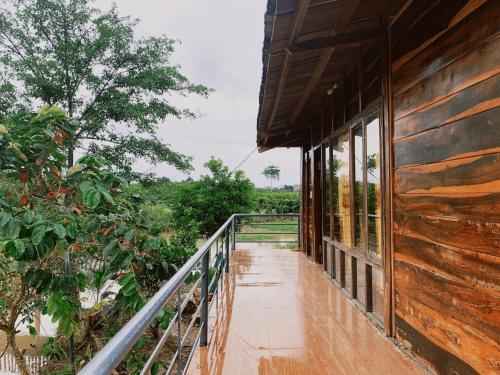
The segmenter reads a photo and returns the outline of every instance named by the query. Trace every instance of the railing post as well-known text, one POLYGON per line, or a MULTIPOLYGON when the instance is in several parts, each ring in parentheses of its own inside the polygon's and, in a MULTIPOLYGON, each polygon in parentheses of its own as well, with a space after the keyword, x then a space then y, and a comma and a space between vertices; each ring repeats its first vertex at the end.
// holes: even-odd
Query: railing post
POLYGON ((207 346, 208 342, 208 302, 209 270, 209 259, 210 253, 208 249, 206 253, 202 258, 202 270, 201 293, 202 305, 200 315, 201 334, 200 335, 200 346, 207 346))
POLYGON ((225 258, 226 256, 225 263, 225 272, 227 273, 229 272, 230 252, 230 247, 229 236, 230 234, 229 227, 226 227, 225 232, 225 238, 224 236, 225 242, 225 258))
POLYGON ((232 229, 232 250, 235 250, 235 240, 236 236, 235 227, 236 229, 235 223, 236 219, 236 215, 234 215, 231 223, 232 229))
POLYGON ((178 335, 177 340, 177 351, 178 367, 177 371, 179 375, 182 373, 182 341, 181 320, 182 316, 181 305, 181 295, 180 286, 177 290, 177 331, 178 335))
POLYGON ((297 217, 297 248, 301 247, 300 246, 301 228, 301 216, 300 213, 297 217))

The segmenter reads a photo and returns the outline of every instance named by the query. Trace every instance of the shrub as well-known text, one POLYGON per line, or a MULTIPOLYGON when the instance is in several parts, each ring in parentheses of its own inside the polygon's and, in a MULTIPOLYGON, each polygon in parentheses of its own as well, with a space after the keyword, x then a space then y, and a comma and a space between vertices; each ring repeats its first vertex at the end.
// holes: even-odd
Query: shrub
POLYGON ((198 224, 198 228, 201 234, 208 236, 214 233, 232 214, 250 212, 253 206, 254 192, 254 187, 251 181, 246 177, 242 171, 237 171, 233 174, 229 172, 228 167, 224 166, 221 160, 212 159, 204 165, 211 173, 203 176, 197 181, 180 185, 174 195, 172 210, 175 227, 178 229, 194 222, 198 224))
POLYGON ((272 191, 264 189, 258 189, 256 193, 255 204, 255 210, 260 213, 272 213, 276 214, 299 213, 300 207, 300 197, 299 192, 279 191, 272 191))

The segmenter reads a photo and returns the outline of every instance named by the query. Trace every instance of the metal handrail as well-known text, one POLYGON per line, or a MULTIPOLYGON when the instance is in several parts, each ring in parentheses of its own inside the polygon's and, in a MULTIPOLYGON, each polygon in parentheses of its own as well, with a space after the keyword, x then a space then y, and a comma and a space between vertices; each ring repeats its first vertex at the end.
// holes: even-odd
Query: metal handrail
MULTIPOLYGON (((149 374, 151 369, 174 327, 177 321, 178 347, 168 367, 167 374, 171 372, 177 360, 179 374, 184 373, 188 367, 194 351, 198 343, 202 346, 206 346, 208 339, 208 313, 212 303, 209 307, 209 293, 214 285, 217 289, 213 297, 217 294, 219 281, 223 274, 229 272, 229 261, 231 250, 235 250, 236 236, 236 219, 240 218, 261 217, 300 217, 296 214, 233 214, 199 249, 159 290, 142 308, 136 315, 122 327, 119 331, 92 359, 79 373, 79 375, 108 375, 116 368, 125 357, 165 306, 169 299, 177 293, 177 311, 166 330, 165 330, 140 374, 149 374), (201 294, 200 305, 193 315, 186 332, 182 336, 180 322, 183 310, 197 287, 201 287, 201 294), (182 363, 182 348, 189 331, 193 326, 199 314, 200 318, 200 329, 186 362, 182 363), (194 282, 185 300, 181 302, 180 289, 186 280, 198 266, 201 261, 201 270, 200 279, 194 282), (218 267, 216 276, 209 284, 210 250, 217 241, 217 254, 222 254, 221 262, 214 262, 218 267), (218 242, 220 238, 224 239, 220 247, 218 242)), ((300 237, 300 220, 297 222, 297 243, 300 237)), ((259 241, 244 241, 248 242, 261 242, 259 241)))

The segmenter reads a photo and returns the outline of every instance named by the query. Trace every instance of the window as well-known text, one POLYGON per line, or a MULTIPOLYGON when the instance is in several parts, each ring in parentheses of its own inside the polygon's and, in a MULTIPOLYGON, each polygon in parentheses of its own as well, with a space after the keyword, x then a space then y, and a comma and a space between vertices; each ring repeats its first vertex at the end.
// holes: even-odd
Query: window
POLYGON ((354 167, 354 192, 353 190, 354 198, 354 246, 362 248, 364 245, 365 220, 364 209, 365 185, 364 187, 365 176, 364 169, 365 171, 363 139, 363 125, 359 123, 353 130, 353 151, 354 159, 353 157, 354 167))
POLYGON ((340 287, 344 289, 368 312, 382 322, 384 318, 384 281, 382 262, 382 240, 381 149, 381 135, 379 114, 367 111, 367 115, 355 119, 347 130, 332 138, 331 144, 325 143, 323 147, 324 199, 325 236, 330 228, 329 204, 333 214, 331 232, 333 243, 327 240, 328 258, 328 272, 338 283, 340 287), (327 178, 330 169, 330 179, 327 178))
POLYGON ((330 237, 330 148, 327 142, 323 147, 323 198, 324 196, 323 205, 323 224, 324 222, 323 235, 329 237, 330 237))
POLYGON ((367 214, 368 222, 368 250, 380 257, 381 255, 381 237, 382 232, 381 223, 381 212, 382 208, 381 195, 381 166, 380 143, 380 132, 379 119, 377 115, 373 115, 366 120, 366 159, 368 194, 368 200, 367 204, 368 210, 367 214))
POLYGON ((349 133, 347 132, 334 138, 332 147, 333 159, 332 173, 333 177, 334 234, 337 241, 349 246, 351 243, 350 205, 349 153, 349 133))

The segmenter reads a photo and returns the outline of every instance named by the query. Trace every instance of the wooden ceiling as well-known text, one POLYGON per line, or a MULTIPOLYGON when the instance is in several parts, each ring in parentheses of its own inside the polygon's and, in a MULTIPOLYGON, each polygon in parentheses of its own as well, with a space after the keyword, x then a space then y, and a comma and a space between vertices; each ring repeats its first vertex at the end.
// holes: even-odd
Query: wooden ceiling
POLYGON ((391 14, 401 7, 405 1, 371 0, 268 0, 268 8, 265 18, 265 36, 263 52, 263 75, 260 96, 260 104, 257 128, 257 143, 261 150, 274 147, 291 147, 302 146, 312 124, 318 118, 320 107, 328 96, 328 91, 336 84, 340 86, 347 69, 358 62, 361 51, 365 50, 373 40, 383 35, 381 24, 384 15, 391 14))

